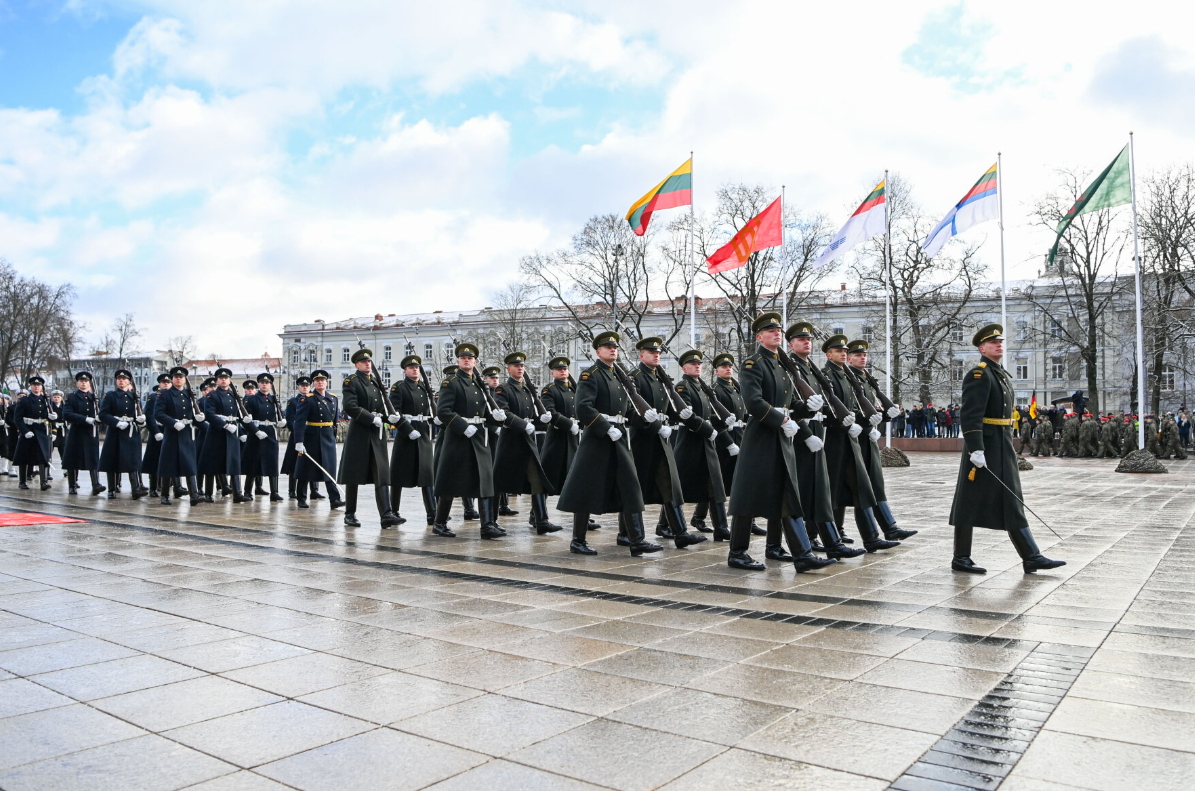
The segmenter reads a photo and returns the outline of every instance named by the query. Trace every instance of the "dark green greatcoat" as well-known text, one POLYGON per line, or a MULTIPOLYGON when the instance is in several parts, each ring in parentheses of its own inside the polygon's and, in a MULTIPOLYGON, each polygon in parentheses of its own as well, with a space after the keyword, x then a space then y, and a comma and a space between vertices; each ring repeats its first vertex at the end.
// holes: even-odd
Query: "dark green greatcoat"
POLYGON ((580 376, 575 402, 577 417, 583 427, 580 442, 557 504, 558 509, 565 512, 599 514, 618 512, 627 513, 641 513, 645 508, 625 422, 614 426, 605 416, 624 416, 634 411, 629 396, 610 367, 599 360, 580 376), (607 432, 613 427, 619 428, 623 435, 617 443, 611 440, 607 432))
MULTIPOLYGON (((850 506, 856 508, 873 508, 877 501, 874 494, 860 445, 860 440, 868 441, 862 434, 855 438, 850 437, 848 428, 842 426, 840 420, 830 420, 826 429, 825 448, 829 473, 831 477, 834 507, 838 509, 850 506)), ((864 418, 853 388, 846 377, 851 375, 843 367, 828 361, 823 370, 837 396, 855 417, 855 422, 864 428, 864 435, 871 425, 864 418)))
POLYGON ((1018 498, 1022 499, 1017 457, 1012 446, 1012 427, 984 424, 983 418, 1010 419, 1014 406, 1014 388, 1008 373, 995 361, 984 358, 964 378, 961 397, 960 423, 964 445, 949 524, 958 526, 1010 530, 1028 527, 1023 508, 1018 498), (987 469, 975 468, 968 457, 976 450, 984 450, 987 469), (1016 496, 1011 495, 999 481, 1003 482, 1016 496))
MULTIPOLYGON (((862 420, 865 431, 858 438, 861 454, 876 501, 881 502, 887 501, 880 449, 877 442, 868 437, 871 426, 868 420, 862 420)), ((879 403, 878 394, 866 376, 848 364, 847 372, 855 378, 866 398, 870 399, 873 406, 879 403)), ((884 425, 889 419, 880 406, 874 406, 883 417, 882 423, 874 427, 882 433, 884 425)))
POLYGON ((454 375, 442 381, 437 401, 437 412, 442 424, 435 474, 435 493, 437 497, 467 497, 485 498, 495 496, 492 450, 489 446, 490 436, 486 426, 501 426, 490 416, 482 388, 487 386, 479 374, 474 376, 459 369, 454 375), (470 438, 465 433, 471 424, 478 429, 470 438))
MULTIPOLYGON (((342 411, 350 422, 341 457, 336 483, 357 485, 372 484, 388 485, 390 476, 385 432, 374 425, 374 415, 381 415, 384 421, 387 413, 382 391, 373 377, 358 371, 345 379, 343 386, 342 411)), ((404 419, 403 424, 409 432, 409 424, 404 419)))
POLYGON ((694 418, 701 421, 694 430, 687 426, 693 419, 678 427, 673 438, 673 449, 677 468, 686 503, 708 502, 723 503, 726 499, 722 472, 714 439, 720 436, 713 422, 717 419, 721 423, 700 383, 686 375, 676 382, 677 391, 694 412, 694 418))
POLYGON ((432 423, 435 413, 435 404, 419 381, 405 377, 393 386, 390 393, 391 405, 409 421, 410 429, 396 432, 390 466, 390 485, 395 488, 406 488, 432 486, 434 482, 434 460, 432 436, 432 423), (420 433, 417 439, 409 439, 411 428, 420 433), (413 421, 410 417, 422 418, 413 421))
MULTIPOLYGON (((631 445, 644 502, 648 504, 661 504, 666 502, 679 506, 686 502, 671 442, 659 434, 660 421, 649 424, 636 412, 631 413, 631 445)), ((662 420, 667 420, 675 431, 681 421, 657 372, 641 363, 630 374, 631 381, 645 401, 658 412, 662 420)), ((689 419, 697 427, 696 417, 689 419)))
MULTIPOLYGON (((799 494, 796 459, 793 443, 781 430, 784 416, 779 410, 791 410, 791 418, 799 420, 810 414, 796 393, 796 385, 781 366, 777 354, 760 346, 754 355, 744 360, 740 376, 741 391, 749 415, 731 488, 729 512, 732 516, 777 519, 787 516, 800 517, 804 515, 799 494)), ((811 435, 807 427, 800 425, 797 436, 801 439, 811 435)))
MULTIPOLYGON (((833 493, 825 448, 815 453, 810 450, 801 437, 794 437, 800 496, 807 520, 820 524, 834 521, 833 493)), ((811 433, 825 443, 826 435, 825 424, 834 420, 824 388, 812 363, 802 359, 794 354, 789 357, 794 360, 798 373, 814 392, 827 401, 820 411, 823 420, 810 420, 807 424, 811 433)))
MULTIPOLYGON (((741 446, 745 427, 738 424, 729 434, 725 431, 721 431, 716 442, 724 489, 728 491, 732 481, 736 467, 738 456, 731 456, 727 449, 732 442, 741 446)), ((747 412, 738 382, 732 379, 728 380, 717 378, 713 386, 715 396, 735 417, 740 424, 746 424, 747 412)))
POLYGON ((554 490, 561 491, 576 454, 579 444, 579 434, 572 434, 573 421, 576 417, 575 400, 576 393, 568 381, 554 380, 542 388, 541 399, 553 417, 547 425, 546 435, 540 458, 544 470, 554 490))
POLYGON ((525 428, 529 425, 536 429, 540 424, 534 403, 533 394, 524 383, 510 378, 495 389, 495 398, 500 408, 507 413, 507 419, 499 436, 497 450, 494 456, 494 486, 497 491, 512 494, 555 494, 540 461, 539 452, 534 433, 529 434, 525 428))

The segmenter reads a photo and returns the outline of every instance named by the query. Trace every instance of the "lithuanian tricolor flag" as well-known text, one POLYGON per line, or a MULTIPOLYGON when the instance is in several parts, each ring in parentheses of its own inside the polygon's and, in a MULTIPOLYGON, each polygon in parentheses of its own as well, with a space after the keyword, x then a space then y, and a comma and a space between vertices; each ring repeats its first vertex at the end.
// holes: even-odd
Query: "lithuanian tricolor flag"
POLYGON ((691 204, 691 181, 692 159, 690 158, 653 189, 633 204, 627 214, 626 218, 635 234, 641 236, 645 233, 654 211, 674 208, 691 204))

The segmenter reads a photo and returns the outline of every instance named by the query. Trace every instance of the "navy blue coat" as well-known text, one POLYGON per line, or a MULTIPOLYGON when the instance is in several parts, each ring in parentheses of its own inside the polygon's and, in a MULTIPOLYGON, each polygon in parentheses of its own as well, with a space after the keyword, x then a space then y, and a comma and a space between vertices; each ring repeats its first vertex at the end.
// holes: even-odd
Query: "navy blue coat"
POLYGON ((294 474, 296 455, 294 448, 296 437, 294 418, 297 400, 298 396, 294 396, 289 399, 284 413, 288 432, 287 445, 282 460, 281 473, 288 476, 294 474))
POLYGON ((46 421, 52 409, 49 396, 30 394, 16 401, 14 421, 19 433, 19 437, 13 463, 19 465, 32 465, 49 464, 52 451, 51 439, 46 421), (27 426, 24 421, 26 418, 44 421, 27 426), (24 436, 30 432, 35 435, 31 438, 24 436))
POLYGON ((98 468, 100 452, 98 435, 99 409, 98 399, 94 393, 77 390, 66 397, 63 406, 63 417, 70 424, 62 463, 63 469, 74 470, 93 470, 98 468), (86 421, 87 416, 93 418, 94 422, 90 425, 86 421))
POLYGON ((17 435, 12 422, 13 417, 11 405, 0 405, 0 440, 0 457, 11 460, 15 451, 16 439, 17 435))
POLYGON ((157 387, 146 399, 144 412, 148 434, 142 457, 141 472, 147 474, 156 475, 161 449, 161 442, 156 439, 156 434, 162 432, 154 416, 155 404, 158 396, 157 387))
POLYGON ((102 400, 100 406, 100 420, 108 426, 100 457, 99 470, 110 473, 140 472, 142 452, 142 444, 140 426, 136 421, 138 398, 132 391, 122 391, 118 389, 107 393, 102 400), (116 424, 122 420, 128 423, 128 427, 122 430, 116 424))
MULTIPOLYGON (((296 441, 304 444, 306 454, 331 474, 336 470, 336 424, 339 412, 337 397, 328 392, 321 396, 313 390, 306 396, 300 395, 295 398, 293 424, 295 428, 292 434, 296 441)), ((296 456, 293 477, 299 481, 330 482, 327 476, 304 456, 296 456)))
POLYGON ((154 419, 164 436, 161 447, 157 473, 160 477, 178 477, 183 478, 197 474, 196 434, 201 430, 193 424, 195 412, 192 400, 184 390, 168 387, 160 391, 154 403, 154 419), (188 424, 179 431, 175 427, 177 421, 184 421, 188 424))
POLYGON ((206 475, 217 475, 221 474, 236 475, 242 474, 241 459, 241 434, 239 410, 231 390, 224 390, 217 387, 208 394, 203 403, 204 412, 208 428, 199 457, 199 473, 206 475), (224 426, 233 425, 237 427, 237 433, 230 433, 224 426))
POLYGON ((248 438, 245 444, 242 467, 246 475, 270 477, 279 476, 279 445, 275 421, 284 421, 284 415, 276 395, 258 392, 244 399, 244 405, 254 422, 246 427, 248 438), (267 435, 265 439, 260 439, 255 435, 259 430, 267 435))

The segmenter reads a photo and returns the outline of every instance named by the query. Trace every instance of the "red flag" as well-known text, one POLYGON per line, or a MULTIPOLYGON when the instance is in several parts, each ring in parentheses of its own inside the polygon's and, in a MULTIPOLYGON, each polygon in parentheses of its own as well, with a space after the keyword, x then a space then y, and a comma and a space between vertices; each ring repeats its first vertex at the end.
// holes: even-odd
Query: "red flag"
POLYGON ((731 240, 707 259, 709 274, 715 274, 743 266, 753 252, 764 249, 783 245, 782 215, 781 198, 777 198, 773 203, 743 226, 731 240))

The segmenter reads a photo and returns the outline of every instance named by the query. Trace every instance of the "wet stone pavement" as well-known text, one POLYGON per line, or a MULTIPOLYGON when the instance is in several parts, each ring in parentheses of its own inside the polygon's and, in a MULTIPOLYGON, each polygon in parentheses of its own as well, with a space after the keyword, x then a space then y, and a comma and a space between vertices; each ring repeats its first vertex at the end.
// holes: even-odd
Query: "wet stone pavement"
POLYGON ((245 789, 762 789, 1014 789, 1022 791, 1189 789, 1195 786, 1195 512, 1195 462, 1168 462, 1170 475, 1117 475, 1112 461, 1043 459, 1023 477, 1028 502, 1063 538, 1033 523, 1044 553, 1070 562, 1054 572, 1025 576, 1004 534, 977 530, 975 558, 991 571, 982 578, 951 573, 948 516, 957 462, 954 454, 912 454, 913 467, 888 471, 890 501, 902 525, 922 532, 899 548, 801 576, 776 561, 757 574, 726 568, 724 543, 635 559, 616 545, 613 518, 589 538, 600 554, 590 559, 568 554, 567 532, 541 537, 526 527, 529 499, 516 497, 505 540, 481 541, 474 523, 454 522, 457 540, 428 535, 419 501, 407 491, 402 529, 345 528, 324 500, 301 512, 292 502, 161 506, 154 501, 67 496, 60 476, 51 492, 18 491, 15 479, 0 479, 0 509, 80 518, 88 522, 0 527, 0 789, 245 789))

